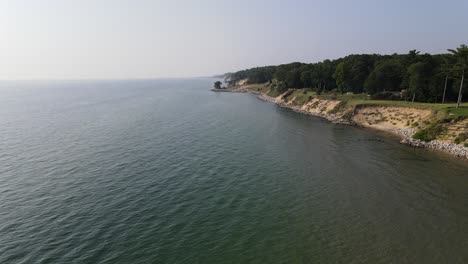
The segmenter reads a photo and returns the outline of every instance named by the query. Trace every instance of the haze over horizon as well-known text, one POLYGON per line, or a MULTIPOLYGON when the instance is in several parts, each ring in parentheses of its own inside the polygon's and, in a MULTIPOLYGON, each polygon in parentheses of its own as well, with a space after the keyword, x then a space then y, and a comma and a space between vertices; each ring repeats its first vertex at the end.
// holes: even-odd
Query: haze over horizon
POLYGON ((42 1, 24 0, 12 1, 0 0, 0 33, 3 38, 0 44, 0 79, 106 79, 188 77, 209 76, 259 66, 281 64, 295 61, 312 62, 342 57, 350 54, 377 53, 383 54, 406 53, 413 48, 425 53, 445 53, 447 49, 468 42, 468 19, 466 15, 468 1, 457 0, 443 1, 352 1, 299 0, 289 1, 244 0, 238 1, 155 1, 105 0, 101 1, 85 0, 56 0, 42 1))

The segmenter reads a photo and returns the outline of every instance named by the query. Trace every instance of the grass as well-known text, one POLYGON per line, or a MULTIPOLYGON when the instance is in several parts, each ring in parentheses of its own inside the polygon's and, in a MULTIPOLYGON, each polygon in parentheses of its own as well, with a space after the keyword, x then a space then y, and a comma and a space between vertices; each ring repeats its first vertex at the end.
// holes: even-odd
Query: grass
POLYGON ((301 106, 308 102, 309 100, 309 98, 314 98, 316 95, 316 93, 312 91, 302 89, 300 90, 294 91, 293 94, 290 95, 289 98, 297 98, 292 102, 296 105, 301 106))
POLYGON ((456 107, 447 107, 447 112, 455 117, 468 117, 468 103, 463 103, 461 108, 456 109, 456 107))
POLYGON ((447 110, 454 111, 462 115, 463 110, 468 113, 468 103, 464 103, 460 109, 456 109, 456 103, 444 104, 423 103, 415 102, 416 103, 401 101, 397 101, 377 100, 350 100, 349 103, 353 105, 383 105, 388 106, 409 107, 421 109, 440 110, 447 110))
POLYGON ((344 94, 343 94, 323 93, 319 95, 316 96, 320 99, 331 100, 339 100, 343 101, 356 100, 365 100, 368 98, 367 95, 361 94, 354 94, 350 95, 344 94))
POLYGON ((251 84, 253 85, 249 85, 245 86, 247 89, 252 91, 259 92, 265 92, 266 86, 263 84, 251 84))
POLYGON ((455 118, 462 117, 468 117, 468 103, 463 103, 460 108, 456 109, 456 103, 439 104, 429 103, 411 102, 401 101, 379 100, 373 100, 367 99, 367 96, 362 94, 346 95, 336 94, 338 95, 328 94, 323 94, 318 96, 320 99, 324 99, 346 101, 348 106, 349 105, 355 106, 360 105, 366 105, 387 106, 404 107, 408 107, 420 109, 426 109, 433 110, 439 112, 439 111, 444 113, 455 118))

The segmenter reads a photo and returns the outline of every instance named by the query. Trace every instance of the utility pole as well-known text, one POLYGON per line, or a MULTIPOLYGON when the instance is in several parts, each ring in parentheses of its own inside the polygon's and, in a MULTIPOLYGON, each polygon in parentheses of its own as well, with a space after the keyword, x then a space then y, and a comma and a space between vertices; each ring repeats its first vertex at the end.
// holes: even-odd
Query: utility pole
POLYGON ((444 104, 445 100, 446 91, 448 79, 448 75, 446 75, 445 82, 444 91, 443 93, 442 104, 444 104))
POLYGON ((462 91, 464 79, 464 74, 465 70, 463 67, 462 76, 459 92, 457 103, 457 107, 456 107, 457 109, 461 107, 460 106, 462 98, 462 91))

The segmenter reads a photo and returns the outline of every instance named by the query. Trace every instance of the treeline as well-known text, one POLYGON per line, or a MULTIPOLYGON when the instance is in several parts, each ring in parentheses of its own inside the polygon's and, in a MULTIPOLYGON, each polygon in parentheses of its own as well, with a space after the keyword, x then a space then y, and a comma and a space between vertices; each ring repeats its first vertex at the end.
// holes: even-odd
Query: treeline
POLYGON ((405 98, 421 102, 441 102, 444 96, 445 101, 458 101, 460 86, 466 86, 462 79, 468 64, 468 48, 465 44, 445 54, 433 55, 412 50, 407 54, 380 55, 376 54, 350 55, 346 57, 334 60, 325 60, 321 62, 308 64, 297 62, 275 66, 259 67, 227 74, 226 81, 231 87, 241 80, 248 79, 248 83, 253 84, 273 82, 275 89, 281 92, 291 88, 312 88, 319 93, 329 91, 344 93, 350 92, 355 93, 365 93, 373 95, 404 90, 405 98))

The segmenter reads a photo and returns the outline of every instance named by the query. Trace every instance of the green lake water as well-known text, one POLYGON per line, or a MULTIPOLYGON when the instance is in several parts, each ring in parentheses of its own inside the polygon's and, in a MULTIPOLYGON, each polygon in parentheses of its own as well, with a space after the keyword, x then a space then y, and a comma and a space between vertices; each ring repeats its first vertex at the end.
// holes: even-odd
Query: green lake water
POLYGON ((394 137, 357 128, 331 124, 317 118, 297 113, 260 100, 250 94, 216 93, 209 91, 214 79, 116 81, 0 82, 0 263, 352 263, 468 263, 468 163, 437 152, 400 145, 394 137))

